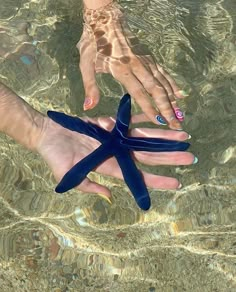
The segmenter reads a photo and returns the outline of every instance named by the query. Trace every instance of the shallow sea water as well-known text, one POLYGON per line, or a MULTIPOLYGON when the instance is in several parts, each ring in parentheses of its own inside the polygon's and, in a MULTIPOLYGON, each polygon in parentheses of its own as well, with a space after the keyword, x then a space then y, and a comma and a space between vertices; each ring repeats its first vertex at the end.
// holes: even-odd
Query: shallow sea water
MULTIPOLYGON (((197 165, 186 167, 155 167, 150 169, 155 173, 170 175, 180 178, 184 188, 177 192, 151 190, 152 208, 148 213, 138 210, 125 185, 120 181, 92 174, 92 178, 110 187, 113 194, 112 206, 93 194, 84 195, 74 191, 58 197, 54 192, 55 182, 49 169, 39 156, 24 149, 5 136, 0 134, 0 291, 62 291, 109 291, 114 292, 153 291, 236 291, 236 148, 235 144, 236 122, 236 0, 197 0, 177 0, 123 1, 118 2, 126 9, 129 24, 141 41, 147 44, 158 60, 175 78, 179 85, 190 93, 184 104, 186 117, 183 128, 192 135, 191 150, 200 159, 197 165)), ((0 78, 37 109, 45 113, 49 108, 82 115, 83 90, 81 76, 78 70, 79 57, 75 47, 82 30, 82 2, 75 0, 30 0, 0 0, 0 78)), ((110 76, 98 76, 102 97, 100 105, 90 112, 90 116, 115 114, 122 91, 120 86, 110 76), (109 98, 110 107, 104 106, 109 98)))

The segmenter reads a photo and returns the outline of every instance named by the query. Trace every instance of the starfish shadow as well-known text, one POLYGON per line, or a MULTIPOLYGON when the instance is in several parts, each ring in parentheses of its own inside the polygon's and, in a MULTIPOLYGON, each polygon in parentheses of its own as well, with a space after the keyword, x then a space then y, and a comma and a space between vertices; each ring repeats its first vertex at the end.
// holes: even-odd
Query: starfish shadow
POLYGON ((56 192, 61 193, 65 192, 75 187, 81 183, 89 173, 105 160, 113 156, 115 157, 121 169, 124 179, 124 180, 132 193, 139 207, 143 210, 148 210, 151 205, 149 194, 141 173, 136 166, 133 160, 130 152, 133 151, 166 152, 169 151, 184 151, 188 149, 190 145, 189 143, 162 139, 158 138, 134 137, 128 137, 128 133, 131 116, 131 99, 129 94, 125 94, 121 100, 119 106, 115 125, 111 132, 105 130, 96 125, 89 122, 85 122, 79 118, 69 116, 63 113, 51 111, 48 111, 48 116, 53 120, 69 130, 78 132, 86 135, 98 140, 101 144, 99 147, 86 157, 72 167, 64 176, 56 188, 56 192))

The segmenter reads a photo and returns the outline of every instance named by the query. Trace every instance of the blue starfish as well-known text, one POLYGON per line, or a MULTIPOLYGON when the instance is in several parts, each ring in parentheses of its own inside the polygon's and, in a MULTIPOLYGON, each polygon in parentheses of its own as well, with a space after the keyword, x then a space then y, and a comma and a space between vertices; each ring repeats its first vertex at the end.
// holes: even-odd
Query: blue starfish
POLYGON ((129 94, 125 94, 122 98, 118 109, 117 118, 115 125, 111 132, 105 130, 96 125, 89 122, 85 122, 79 118, 69 116, 63 113, 58 112, 48 111, 48 116, 53 120, 69 130, 78 132, 89 136, 99 141, 101 145, 89 155, 73 166, 64 176, 56 188, 56 192, 61 193, 65 192, 75 187, 81 183, 89 173, 105 160, 114 155, 122 171, 124 179, 135 199, 139 207, 144 210, 148 210, 151 205, 149 194, 140 172, 137 168, 132 158, 130 151, 148 151, 153 152, 176 151, 186 151, 190 145, 189 143, 175 141, 156 138, 127 137, 131 115, 131 99, 129 94))

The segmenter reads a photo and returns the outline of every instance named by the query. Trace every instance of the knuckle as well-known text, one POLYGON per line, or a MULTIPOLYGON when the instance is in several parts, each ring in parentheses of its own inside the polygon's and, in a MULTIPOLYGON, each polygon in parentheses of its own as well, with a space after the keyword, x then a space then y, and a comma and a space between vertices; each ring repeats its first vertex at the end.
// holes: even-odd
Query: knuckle
POLYGON ((165 74, 165 72, 163 68, 164 67, 159 66, 159 69, 158 67, 159 72, 163 75, 165 74))
POLYGON ((167 96, 167 92, 166 91, 161 85, 155 84, 155 85, 154 89, 156 93, 157 93, 159 97, 166 97, 167 96))
POLYGON ((121 76, 123 78, 128 78, 130 77, 132 73, 129 66, 127 65, 117 63, 113 68, 114 68, 113 72, 113 76, 118 79, 119 78, 120 80, 121 76))
POLYGON ((137 87, 133 88, 132 93, 132 95, 136 96, 137 98, 141 98, 145 95, 146 98, 146 92, 144 88, 140 86, 135 86, 137 87))
POLYGON ((135 56, 134 55, 132 56, 131 57, 130 63, 131 65, 134 69, 139 67, 143 65, 142 64, 140 60, 135 56))
POLYGON ((156 81, 154 77, 155 76, 150 75, 152 74, 146 74, 148 75, 144 76, 144 82, 148 84, 150 85, 148 86, 155 87, 157 85, 156 81))

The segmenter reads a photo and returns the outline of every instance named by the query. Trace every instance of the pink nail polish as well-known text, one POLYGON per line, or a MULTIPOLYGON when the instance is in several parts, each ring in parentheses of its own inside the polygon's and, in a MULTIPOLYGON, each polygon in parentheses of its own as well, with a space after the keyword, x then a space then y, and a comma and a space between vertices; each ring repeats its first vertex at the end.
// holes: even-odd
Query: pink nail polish
POLYGON ((176 118, 180 121, 183 121, 184 119, 184 115, 182 111, 181 112, 180 108, 176 108, 174 109, 176 118))
POLYGON ((83 105, 83 109, 86 110, 90 108, 91 108, 92 104, 93 104, 93 100, 89 97, 86 97, 83 105))

